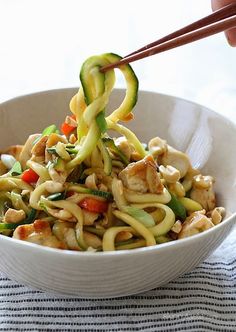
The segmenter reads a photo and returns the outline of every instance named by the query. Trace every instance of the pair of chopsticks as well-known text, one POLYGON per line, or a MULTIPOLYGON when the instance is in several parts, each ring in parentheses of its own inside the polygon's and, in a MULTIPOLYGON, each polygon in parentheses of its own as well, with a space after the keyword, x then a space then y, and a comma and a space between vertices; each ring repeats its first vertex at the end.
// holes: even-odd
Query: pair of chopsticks
POLYGON ((224 7, 205 17, 168 35, 133 52, 123 58, 119 61, 105 66, 100 69, 101 72, 105 72, 109 70, 120 66, 126 64, 169 50, 210 36, 229 29, 235 27, 236 27, 236 3, 233 3, 224 7))

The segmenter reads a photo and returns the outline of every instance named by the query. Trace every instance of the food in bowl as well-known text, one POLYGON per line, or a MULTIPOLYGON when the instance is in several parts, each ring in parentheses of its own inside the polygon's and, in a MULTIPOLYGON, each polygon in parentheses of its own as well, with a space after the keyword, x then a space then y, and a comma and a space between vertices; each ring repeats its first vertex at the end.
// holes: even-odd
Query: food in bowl
POLYGON ((85 61, 80 72, 81 87, 70 103, 71 115, 67 116, 59 131, 55 125, 48 126, 41 134, 30 135, 23 146, 15 145, 2 152, 0 166, 0 189, 1 217, 0 230, 2 234, 18 239, 55 248, 82 251, 110 251, 151 246, 187 237, 201 232, 213 227, 222 221, 226 210, 222 207, 217 207, 213 186, 214 180, 211 175, 202 175, 199 170, 192 167, 190 160, 186 154, 173 148, 164 140, 159 137, 152 138, 147 144, 141 143, 132 131, 118 122, 132 120, 133 115, 132 111, 137 101, 138 81, 131 67, 127 65, 119 67, 127 82, 126 96, 120 106, 109 115, 105 117, 105 109, 115 82, 115 75, 113 70, 103 73, 99 72, 101 67, 121 58, 113 53, 92 57, 85 61), (113 139, 106 133, 110 129, 122 136, 113 139))

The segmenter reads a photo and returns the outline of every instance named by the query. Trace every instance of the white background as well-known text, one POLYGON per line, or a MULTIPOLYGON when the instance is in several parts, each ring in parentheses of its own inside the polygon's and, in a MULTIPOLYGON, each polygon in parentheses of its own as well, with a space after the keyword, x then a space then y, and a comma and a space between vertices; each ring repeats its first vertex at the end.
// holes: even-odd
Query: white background
MULTIPOLYGON (((100 0, 88 1, 72 0, 0 0, 0 102, 22 94, 55 88, 79 86, 79 70, 82 63, 88 56, 108 52, 114 52, 123 56, 132 51, 206 15, 211 12, 210 0, 122 0, 116 1, 100 0)), ((222 34, 134 63, 133 67, 139 79, 141 88, 179 96, 204 104, 227 116, 236 121, 236 48, 230 48, 222 34)), ((118 86, 122 86, 123 82, 118 79, 118 86)))

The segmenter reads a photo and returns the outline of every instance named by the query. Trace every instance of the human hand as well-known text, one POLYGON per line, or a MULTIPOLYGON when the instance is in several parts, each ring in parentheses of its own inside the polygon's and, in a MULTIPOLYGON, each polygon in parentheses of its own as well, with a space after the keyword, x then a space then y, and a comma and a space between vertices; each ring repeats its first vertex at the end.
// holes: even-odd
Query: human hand
MULTIPOLYGON (((236 3, 236 0, 211 0, 212 7, 213 11, 217 10, 227 5, 232 3, 236 3)), ((232 28, 234 29, 227 30, 225 33, 228 41, 231 46, 236 46, 236 28, 232 28)))

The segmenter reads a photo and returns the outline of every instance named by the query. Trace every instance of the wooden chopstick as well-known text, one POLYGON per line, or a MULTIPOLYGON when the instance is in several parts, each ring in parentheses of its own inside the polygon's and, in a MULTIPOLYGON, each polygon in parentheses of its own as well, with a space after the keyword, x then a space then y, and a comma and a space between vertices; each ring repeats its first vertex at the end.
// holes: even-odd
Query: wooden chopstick
POLYGON ((226 30, 232 28, 236 26, 236 2, 234 4, 224 7, 216 12, 217 15, 214 16, 214 13, 188 26, 173 33, 171 37, 167 36, 161 39, 162 41, 159 40, 155 42, 145 46, 140 50, 134 52, 117 62, 112 64, 110 64, 101 68, 101 72, 106 72, 106 71, 120 66, 129 63, 139 60, 143 58, 175 48, 179 47, 192 42, 202 39, 226 30), (184 30, 189 31, 191 25, 195 30, 195 31, 186 33, 181 36, 180 33, 182 34, 184 30), (178 37, 171 39, 176 33, 178 37), (154 45, 149 48, 148 49, 149 45, 154 45), (167 39, 163 43, 163 39, 167 39), (208 25, 204 28, 203 25, 208 25), (212 24, 216 20, 218 21, 212 24), (196 31, 196 27, 198 28, 196 31))
POLYGON ((175 38, 195 30, 214 23, 216 22, 232 16, 236 14, 236 3, 233 3, 222 8, 205 17, 190 24, 174 32, 167 35, 156 41, 146 45, 143 47, 129 54, 124 57, 125 58, 158 45, 175 38))

